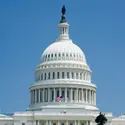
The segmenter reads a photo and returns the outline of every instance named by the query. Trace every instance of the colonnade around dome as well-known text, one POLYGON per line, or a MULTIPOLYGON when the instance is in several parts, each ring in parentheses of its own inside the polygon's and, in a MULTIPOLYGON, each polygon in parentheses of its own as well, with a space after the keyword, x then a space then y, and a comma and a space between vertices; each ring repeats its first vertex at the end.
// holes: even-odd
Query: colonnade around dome
POLYGON ((31 106, 33 104, 41 103, 50 102, 71 102, 71 103, 75 102, 80 103, 84 103, 94 105, 96 105, 96 91, 94 89, 78 88, 67 88, 69 87, 64 88, 64 87, 53 88, 47 87, 49 88, 34 89, 30 91, 31 102, 31 106), (60 97, 61 95, 62 97, 61 101, 57 101, 57 97, 60 97))

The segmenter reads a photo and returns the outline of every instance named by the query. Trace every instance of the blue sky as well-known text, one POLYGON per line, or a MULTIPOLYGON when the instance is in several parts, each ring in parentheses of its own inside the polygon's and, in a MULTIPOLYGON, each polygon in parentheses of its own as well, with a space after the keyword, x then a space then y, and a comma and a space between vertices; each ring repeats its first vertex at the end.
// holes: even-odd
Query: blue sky
POLYGON ((97 105, 102 111, 107 112, 113 112, 114 115, 119 115, 125 112, 125 55, 124 57, 125 51, 125 1, 123 0, 81 0, 77 1, 57 0, 52 1, 48 0, 8 0, 0 1, 0 58, 1 56, 0 65, 0 106, 1 112, 5 112, 24 111, 29 105, 29 87, 31 83, 34 83, 34 71, 35 67, 39 64, 41 55, 45 48, 49 45, 55 41, 58 35, 58 31, 57 24, 59 23, 61 16, 60 10, 63 4, 67 9, 67 20, 70 25, 70 36, 73 41, 78 45, 79 45, 86 55, 87 61, 92 71, 92 80, 97 86, 97 105))

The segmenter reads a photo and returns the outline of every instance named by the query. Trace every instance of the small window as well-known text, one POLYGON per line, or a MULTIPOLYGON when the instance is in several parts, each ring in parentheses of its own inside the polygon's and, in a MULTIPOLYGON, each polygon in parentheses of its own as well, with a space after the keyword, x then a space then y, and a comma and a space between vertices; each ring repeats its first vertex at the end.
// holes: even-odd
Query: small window
POLYGON ((22 125, 25 125, 25 123, 22 123, 22 125))
POLYGON ((72 71, 72 79, 74 79, 74 73, 72 71))
POLYGON ((82 79, 82 73, 80 73, 80 79, 82 79))
POLYGON ((46 72, 44 75, 44 80, 46 80, 46 72))
POLYGON ((55 72, 53 72, 53 79, 55 79, 55 72))
POLYGON ((65 54, 63 52, 62 56, 64 57, 65 54))
POLYGON ((68 53, 66 55, 68 58, 68 53))
POLYGON ((76 79, 78 79, 78 73, 76 73, 76 79))
POLYGON ((55 54, 55 57, 57 57, 57 54, 55 54))
POLYGON ((51 57, 53 57, 53 54, 51 54, 51 57))
POLYGON ((62 72, 62 78, 64 78, 64 72, 62 72))
POLYGON ((50 79, 50 71, 48 74, 48 79, 50 79))
POLYGON ((60 52, 59 54, 59 58, 61 56, 60 52))
POLYGON ((41 75, 41 80, 43 80, 43 72, 41 75))
POLYGON ((53 123, 53 125, 56 125, 56 123, 53 123))
POLYGON ((69 72, 67 72, 67 78, 69 78, 69 72))
POLYGON ((57 74, 57 79, 59 79, 60 75, 58 71, 57 74))
POLYGON ((60 124, 63 125, 64 125, 64 123, 60 124))

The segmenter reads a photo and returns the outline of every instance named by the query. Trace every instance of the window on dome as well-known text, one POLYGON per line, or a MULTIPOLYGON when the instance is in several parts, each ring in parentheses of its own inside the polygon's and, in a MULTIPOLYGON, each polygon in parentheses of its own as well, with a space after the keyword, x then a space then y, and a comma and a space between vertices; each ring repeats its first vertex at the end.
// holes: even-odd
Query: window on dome
POLYGON ((46 72, 44 75, 44 80, 46 80, 46 72))
POLYGON ((72 54, 70 54, 70 57, 72 57, 72 54))
POLYGON ((73 90, 73 100, 75 100, 75 92, 73 90))
POLYGON ((41 73, 41 80, 43 80, 43 73, 41 73))
POLYGON ((59 54, 59 58, 61 56, 60 52, 59 54))
POLYGON ((64 57, 65 55, 63 52, 62 56, 64 57))
POLYGON ((74 73, 72 71, 71 76, 72 74, 72 79, 74 79, 74 73))
POLYGON ((56 123, 53 123, 53 125, 56 125, 56 123))
POLYGON ((51 54, 51 57, 53 57, 53 54, 51 54))
POLYGON ((67 78, 69 78, 69 72, 67 72, 67 78))
POLYGON ((50 53, 48 56, 49 59, 50 55, 50 53))
POLYGON ((61 125, 66 125, 63 123, 61 123, 61 125))
POLYGON ((53 72, 53 79, 55 79, 55 72, 53 72))
POLYGON ((22 125, 25 125, 25 123, 22 123, 22 125))
POLYGON ((57 93, 57 97, 59 97, 59 91, 58 89, 56 95, 57 93))
POLYGON ((54 91, 52 89, 52 102, 54 99, 54 91))
POLYGON ((63 35, 64 33, 64 27, 63 29, 63 35))
POLYGON ((78 73, 76 73, 76 79, 78 79, 78 73))
POLYGON ((50 79, 50 71, 48 74, 48 79, 50 79))
POLYGON ((57 57, 57 54, 55 54, 55 57, 57 57))
POLYGON ((68 53, 66 55, 68 58, 68 53))
POLYGON ((82 73, 80 73, 80 79, 82 79, 82 73))
POLYGON ((62 72, 62 78, 64 78, 64 72, 62 72))
POLYGON ((58 71, 57 74, 57 79, 59 79, 60 75, 58 71))
POLYGON ((42 102, 43 98, 42 99, 43 95, 42 97, 42 91, 40 89, 40 102, 42 102))

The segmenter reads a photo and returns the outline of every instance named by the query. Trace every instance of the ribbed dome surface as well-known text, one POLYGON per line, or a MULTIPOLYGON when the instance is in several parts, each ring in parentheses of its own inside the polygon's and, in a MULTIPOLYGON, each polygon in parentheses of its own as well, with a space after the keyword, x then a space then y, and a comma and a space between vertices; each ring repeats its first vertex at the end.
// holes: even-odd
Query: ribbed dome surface
POLYGON ((84 54, 82 50, 75 44, 70 40, 63 40, 55 42, 54 43, 47 47, 45 51, 43 53, 41 59, 43 61, 48 60, 52 60, 56 57, 57 58, 61 58, 63 61, 63 59, 65 60, 69 60, 84 61, 86 63, 85 55, 84 54))

